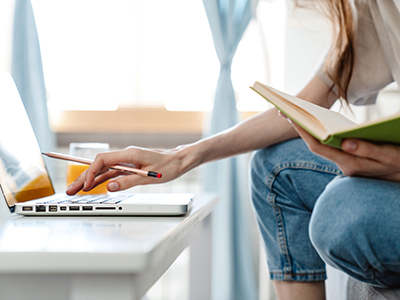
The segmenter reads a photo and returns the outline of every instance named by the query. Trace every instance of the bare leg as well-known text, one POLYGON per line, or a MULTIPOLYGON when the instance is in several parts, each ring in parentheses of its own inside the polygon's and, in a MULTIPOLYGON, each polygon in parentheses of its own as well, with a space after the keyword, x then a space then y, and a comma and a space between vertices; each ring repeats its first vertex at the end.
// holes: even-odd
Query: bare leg
POLYGON ((279 300, 325 300, 325 288, 324 281, 312 282, 302 282, 280 281, 273 281, 274 286, 277 296, 279 300))

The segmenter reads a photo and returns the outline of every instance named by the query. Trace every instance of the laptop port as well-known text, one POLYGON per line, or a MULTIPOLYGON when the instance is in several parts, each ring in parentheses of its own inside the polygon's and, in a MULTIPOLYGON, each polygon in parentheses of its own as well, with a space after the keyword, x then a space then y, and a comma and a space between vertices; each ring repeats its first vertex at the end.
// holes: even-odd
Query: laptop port
POLYGON ((67 209, 67 207, 65 206, 60 206, 60 210, 62 211, 66 211, 67 209))
POLYGON ((93 207, 91 206, 83 206, 82 209, 84 211, 89 211, 93 210, 93 207))
POLYGON ((55 205, 50 205, 49 208, 49 212, 57 212, 57 206, 55 205))
POLYGON ((100 206, 95 208, 97 209, 95 210, 114 210, 117 208, 115 207, 110 207, 100 206))
POLYGON ((22 211, 33 211, 33 207, 31 206, 23 206, 22 209, 22 211))
POLYGON ((44 205, 37 205, 36 208, 36 212, 46 212, 46 206, 44 205))
POLYGON ((79 206, 70 206, 69 209, 71 211, 79 211, 80 210, 79 206))

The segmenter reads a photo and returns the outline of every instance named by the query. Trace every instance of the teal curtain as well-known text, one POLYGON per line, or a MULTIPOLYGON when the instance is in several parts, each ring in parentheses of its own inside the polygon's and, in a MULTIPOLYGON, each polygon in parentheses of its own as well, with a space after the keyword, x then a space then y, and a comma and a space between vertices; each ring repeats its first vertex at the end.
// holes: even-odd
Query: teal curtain
MULTIPOLYGON (((213 264, 213 274, 212 283, 213 299, 218 300, 244 299, 249 300, 258 299, 257 257, 256 257, 258 243, 252 239, 254 235, 253 221, 249 212, 247 185, 247 167, 243 157, 236 157, 219 161, 205 166, 205 191, 218 194, 219 202, 214 215, 213 264)), ((214 106, 211 117, 211 121, 206 136, 212 135, 235 125, 238 121, 238 116, 233 86, 231 78, 231 66, 236 51, 243 34, 252 18, 256 2, 249 0, 203 0, 204 5, 212 34, 215 48, 220 64, 220 73, 215 93, 214 106)))
MULTIPOLYGON (((56 144, 55 134, 50 130, 49 122, 46 93, 40 48, 38 36, 32 6, 30 0, 17 0, 15 6, 12 53, 12 74, 21 97, 40 146, 43 152, 54 151, 56 144)), ((46 161, 51 173, 52 169, 51 161, 46 161)))

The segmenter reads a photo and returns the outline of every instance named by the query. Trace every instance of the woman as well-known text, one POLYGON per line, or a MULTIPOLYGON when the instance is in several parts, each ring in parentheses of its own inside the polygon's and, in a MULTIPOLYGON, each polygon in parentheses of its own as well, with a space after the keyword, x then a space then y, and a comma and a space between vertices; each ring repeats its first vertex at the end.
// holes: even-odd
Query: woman
MULTIPOLYGON (((122 150, 98 155, 91 167, 68 188, 67 193, 71 195, 82 189, 87 191, 104 180, 115 178, 108 183, 108 191, 119 191, 138 185, 155 183, 151 179, 132 175, 117 177, 121 174, 106 167, 120 163, 129 163, 146 170, 156 170, 164 174, 161 182, 169 181, 204 163, 256 150, 252 163, 252 197, 266 248, 270 273, 279 299, 324 299, 325 262, 362 281, 381 287, 400 286, 400 224, 399 219, 400 191, 400 146, 385 144, 377 145, 359 140, 345 140, 340 150, 323 145, 301 129, 280 116, 276 109, 270 109, 230 129, 192 144, 180 146, 171 150, 154 150, 132 147, 122 150)), ((355 7, 351 7, 350 0, 314 1, 308 0, 306 4, 318 4, 331 20, 335 32, 331 49, 324 65, 299 94, 298 97, 328 108, 339 98, 354 104, 369 104, 375 101, 378 91, 393 80, 400 81, 400 2, 396 0, 356 0, 355 7)))

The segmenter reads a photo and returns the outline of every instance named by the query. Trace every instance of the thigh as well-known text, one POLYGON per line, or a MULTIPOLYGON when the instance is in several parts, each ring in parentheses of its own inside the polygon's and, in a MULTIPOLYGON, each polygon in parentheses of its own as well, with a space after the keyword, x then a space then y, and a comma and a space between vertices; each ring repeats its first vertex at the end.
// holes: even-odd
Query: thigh
POLYGON ((325 279, 325 269, 324 264, 310 242, 308 234, 309 222, 314 205, 319 196, 326 186, 333 178, 341 173, 337 166, 331 162, 310 152, 307 147, 301 139, 295 139, 259 151, 253 156, 251 173, 252 185, 252 198, 256 212, 260 230, 262 234, 267 253, 267 260, 272 280, 317 281, 325 279))
POLYGON ((324 261, 360 280, 379 286, 387 287, 400 285, 400 183, 363 178, 343 177, 332 181, 318 199, 313 212, 310 224, 310 235, 314 245, 324 261))

